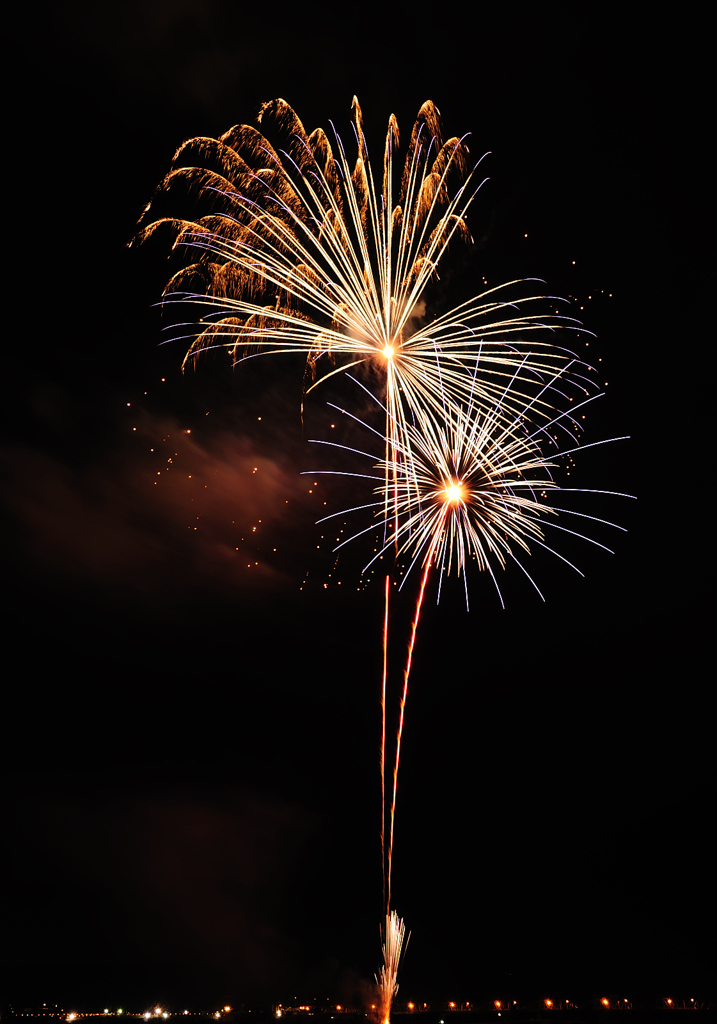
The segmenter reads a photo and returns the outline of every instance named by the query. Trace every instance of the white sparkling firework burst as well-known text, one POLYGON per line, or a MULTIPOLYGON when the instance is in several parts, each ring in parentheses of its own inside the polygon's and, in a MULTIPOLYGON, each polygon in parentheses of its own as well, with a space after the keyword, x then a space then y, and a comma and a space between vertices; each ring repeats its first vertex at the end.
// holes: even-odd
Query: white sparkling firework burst
MULTIPOLYGON (((467 566, 471 561, 490 574, 503 604, 495 569, 505 569, 509 561, 517 564, 543 600, 543 594, 523 563, 534 545, 544 548, 582 575, 581 571, 545 541, 545 528, 563 531, 610 552, 604 544, 556 522, 561 513, 624 530, 615 523, 566 508, 556 508, 555 497, 561 493, 600 493, 560 487, 552 475, 562 457, 577 451, 627 438, 616 438, 574 448, 577 405, 537 427, 531 423, 527 405, 510 421, 502 410, 511 407, 509 386, 490 412, 470 401, 465 408, 443 400, 441 419, 424 413, 394 433, 393 447, 385 444, 386 458, 375 464, 376 474, 357 474, 378 482, 374 492, 379 500, 349 511, 374 509, 384 540, 363 571, 392 549, 406 570, 401 588, 416 565, 439 570, 438 600, 444 575, 454 571, 462 577, 468 606, 467 566), (565 434, 572 446, 560 449, 558 427, 569 424, 565 434)), ((373 524, 343 540, 336 550, 377 527, 373 524)), ((474 383, 479 373, 477 365, 471 378, 474 383)), ((370 452, 357 452, 369 458, 376 459, 370 452)), ((552 389, 555 381, 548 381, 544 389, 552 389)))

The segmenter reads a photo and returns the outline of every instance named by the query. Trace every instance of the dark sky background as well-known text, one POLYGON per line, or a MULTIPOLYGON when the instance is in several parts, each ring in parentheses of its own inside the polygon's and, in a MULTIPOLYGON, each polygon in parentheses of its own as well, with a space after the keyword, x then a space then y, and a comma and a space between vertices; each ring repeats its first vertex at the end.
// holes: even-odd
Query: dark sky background
MULTIPOLYGON (((223 1000, 249 1005, 316 996, 360 1001, 379 960, 380 873, 378 776, 381 584, 360 585, 361 549, 334 563, 316 518, 351 503, 351 487, 298 475, 326 464, 306 438, 326 435, 327 393, 308 400, 301 428, 302 359, 266 359, 234 371, 219 359, 181 377, 182 342, 159 346, 165 323, 155 308, 166 270, 158 255, 125 247, 180 141, 253 120, 260 102, 281 95, 310 128, 333 121, 348 144, 350 99, 358 94, 375 154, 392 111, 406 136, 424 99, 438 103, 448 135, 472 131, 472 154, 489 151, 486 184, 469 218, 475 242, 442 276, 447 301, 472 278, 545 277, 552 293, 573 296, 610 386, 589 417, 588 441, 630 433, 632 441, 577 459, 576 483, 635 494, 639 501, 596 499, 588 511, 629 528, 595 536, 616 553, 565 544, 587 576, 537 558, 544 607, 529 586, 510 577, 504 612, 483 575, 472 579, 470 615, 456 586, 437 609, 430 598, 421 619, 401 772, 394 874, 395 905, 413 932, 401 981, 401 997, 427 1000, 497 998, 520 992, 705 991, 713 958, 707 840, 714 781, 708 752, 707 481, 697 450, 706 418, 705 340, 696 317, 707 293, 705 26, 628 21, 597 8, 463 9, 454 4, 295 5, 131 1, 121 5, 63 1, 18 12, 11 48, 15 71, 5 116, 8 144, 3 451, 5 682, 2 720, 3 928, 8 935, 0 1002, 60 1000, 80 1006, 223 1000)), ((395 674, 412 612, 406 601, 395 608, 395 674)))

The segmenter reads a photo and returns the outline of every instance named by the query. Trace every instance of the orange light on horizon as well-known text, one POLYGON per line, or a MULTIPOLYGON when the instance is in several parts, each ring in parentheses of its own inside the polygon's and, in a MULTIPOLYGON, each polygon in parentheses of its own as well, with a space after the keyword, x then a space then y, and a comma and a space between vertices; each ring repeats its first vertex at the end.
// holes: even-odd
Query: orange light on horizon
POLYGON ((547 1009, 551 1009, 553 1007, 553 1003, 552 1000, 546 998, 544 1001, 544 1004, 547 1009))
POLYGON ((609 1001, 606 997, 601 1000, 601 1004, 606 1007, 609 1006, 609 1001))

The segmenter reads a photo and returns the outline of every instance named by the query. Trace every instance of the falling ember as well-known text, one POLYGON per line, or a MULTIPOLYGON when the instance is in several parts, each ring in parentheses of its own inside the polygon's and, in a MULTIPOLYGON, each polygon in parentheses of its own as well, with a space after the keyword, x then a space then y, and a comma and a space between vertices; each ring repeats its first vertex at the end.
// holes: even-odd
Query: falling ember
MULTIPOLYGON (((380 1024, 389 1024, 392 1003, 398 990, 397 974, 404 946, 405 926, 403 921, 394 910, 387 914, 385 927, 382 931, 382 950, 384 963, 376 977, 379 999, 380 1024)), ((405 939, 405 946, 408 942, 410 934, 405 939)))

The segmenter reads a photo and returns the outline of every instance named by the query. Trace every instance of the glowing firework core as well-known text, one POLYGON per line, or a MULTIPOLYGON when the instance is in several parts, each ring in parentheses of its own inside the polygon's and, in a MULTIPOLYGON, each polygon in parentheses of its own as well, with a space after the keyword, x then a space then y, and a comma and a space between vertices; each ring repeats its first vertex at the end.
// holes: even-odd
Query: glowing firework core
POLYGON ((386 344, 383 350, 383 353, 387 360, 392 360, 394 356, 394 347, 390 344, 386 344))
POLYGON ((454 481, 447 485, 444 490, 445 497, 446 501, 455 504, 464 499, 464 488, 461 481, 454 481))

